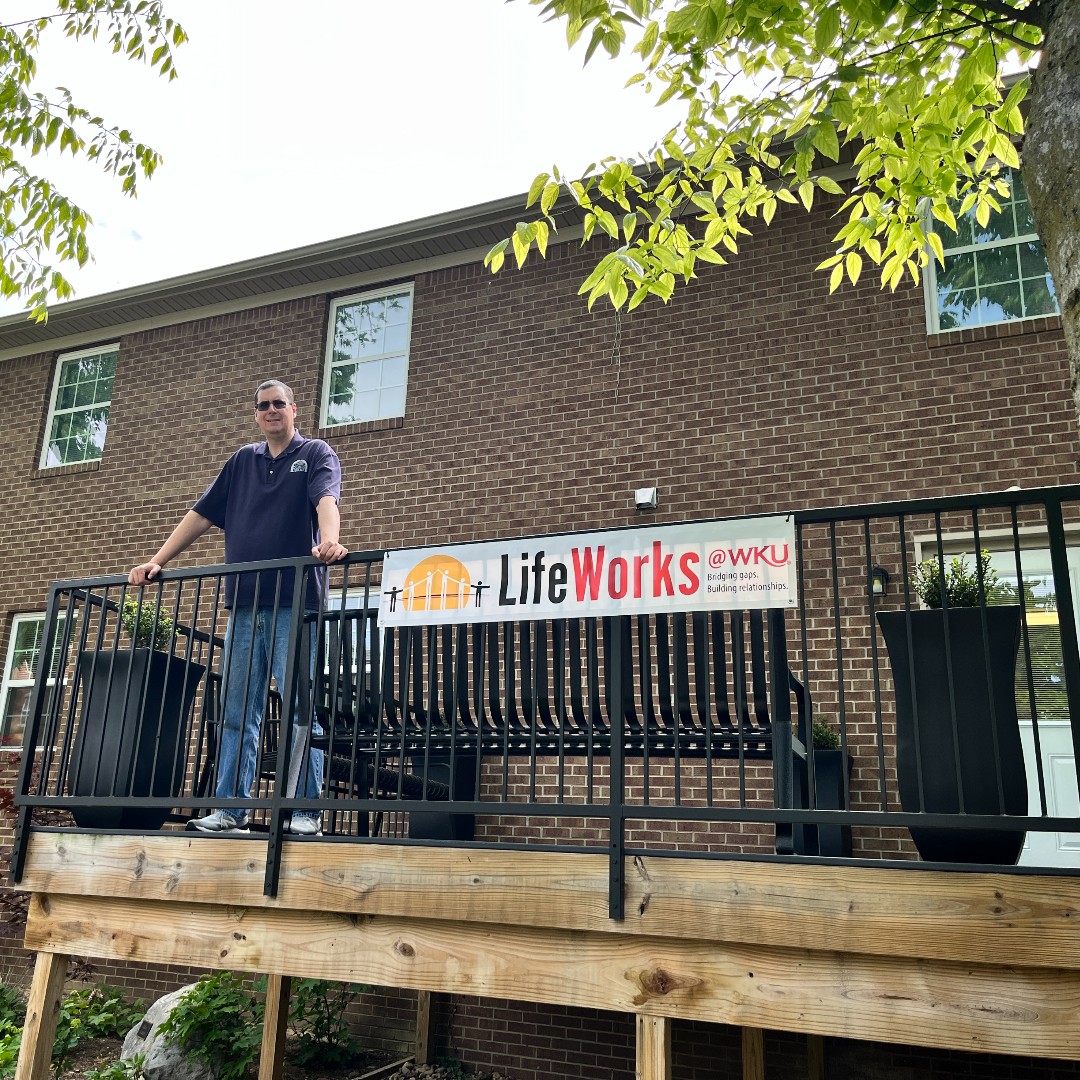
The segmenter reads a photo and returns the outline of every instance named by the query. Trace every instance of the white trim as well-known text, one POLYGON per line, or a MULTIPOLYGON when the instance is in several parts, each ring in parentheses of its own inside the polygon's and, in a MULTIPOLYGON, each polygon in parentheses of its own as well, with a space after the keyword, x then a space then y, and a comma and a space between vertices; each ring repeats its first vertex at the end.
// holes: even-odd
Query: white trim
MULTIPOLYGON (((66 465, 79 464, 72 462, 49 462, 48 457, 50 442, 50 434, 55 417, 60 375, 63 365, 67 362, 90 356, 102 356, 114 352, 119 360, 120 348, 119 342, 72 351, 58 353, 56 357, 47 414, 39 460, 39 469, 61 468, 66 465)), ((103 404, 111 408, 112 395, 107 403, 95 402, 93 407, 100 408, 103 404)))
POLYGON ((329 308, 322 374, 322 385, 320 398, 319 427, 330 430, 355 423, 394 418, 405 415, 407 399, 412 326, 415 308, 415 289, 413 280, 401 283, 337 297, 332 300, 329 308), (336 334, 337 315, 341 308, 361 304, 366 301, 388 298, 392 296, 408 296, 409 314, 406 330, 406 339, 403 350, 405 367, 404 382, 404 394, 400 411, 371 417, 353 418, 340 424, 330 424, 329 419, 329 400, 333 369, 351 362, 360 363, 375 363, 387 358, 383 356, 374 356, 367 360, 334 362, 333 351, 336 334))
MULTIPOLYGON (((975 537, 973 530, 942 532, 941 538, 944 555, 971 553, 975 537)), ((1016 529, 1021 550, 1047 548, 1048 543, 1046 526, 1020 526, 1016 529)), ((980 530, 979 539, 983 547, 988 547, 987 541, 1006 542, 996 544, 997 550, 1011 549, 1014 534, 1011 528, 1003 527, 980 530)), ((912 538, 916 554, 916 561, 923 561, 922 550, 926 547, 931 547, 936 551, 937 533, 915 533, 912 538)), ((1067 544, 1080 547, 1080 524, 1064 524, 1067 544)))

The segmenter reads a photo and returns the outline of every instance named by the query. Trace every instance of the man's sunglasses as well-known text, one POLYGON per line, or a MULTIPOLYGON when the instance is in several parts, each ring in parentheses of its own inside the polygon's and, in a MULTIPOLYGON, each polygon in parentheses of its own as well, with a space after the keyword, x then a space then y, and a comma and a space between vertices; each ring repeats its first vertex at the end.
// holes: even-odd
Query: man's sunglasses
POLYGON ((274 399, 271 401, 258 401, 255 407, 258 412, 265 412, 269 410, 271 406, 278 411, 286 410, 290 403, 281 399, 274 399))

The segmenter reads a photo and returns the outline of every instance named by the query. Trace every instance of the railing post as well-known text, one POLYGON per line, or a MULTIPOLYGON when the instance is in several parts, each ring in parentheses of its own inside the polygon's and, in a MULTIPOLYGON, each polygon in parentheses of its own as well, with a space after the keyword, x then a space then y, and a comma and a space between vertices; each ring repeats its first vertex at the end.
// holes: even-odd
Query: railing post
POLYGON ((1046 519, 1059 627, 1061 632, 1062 658, 1075 761, 1080 762, 1080 648, 1077 641, 1076 614, 1073 603, 1068 557, 1060 498, 1046 501, 1046 519))
MULTIPOLYGON (((795 801, 795 773, 788 670, 785 613, 783 609, 769 609, 768 613, 770 698, 773 748, 774 802, 777 809, 793 809, 795 801)), ((778 854, 794 854, 794 835, 797 826, 793 823, 778 823, 776 829, 777 834, 776 849, 778 854)))
POLYGON ((614 617, 610 617, 608 643, 613 650, 609 668, 611 684, 609 688, 610 715, 609 720, 610 742, 609 815, 609 918, 622 921, 624 914, 625 885, 624 878, 625 820, 625 777, 624 744, 625 728, 623 678, 624 665, 631 660, 625 655, 624 638, 620 627, 614 624, 614 617))
MULTIPOLYGON (((305 632, 304 601, 307 577, 303 562, 297 561, 294 566, 291 606, 291 629, 285 672, 285 687, 279 687, 282 701, 282 714, 280 722, 279 750, 271 809, 263 894, 276 896, 280 875, 281 840, 285 822, 281 802, 295 797, 309 739, 312 718, 310 650, 305 632), (304 658, 306 677, 299 679, 301 654, 304 658), (299 721, 294 725, 293 716, 299 721)), ((280 603, 280 586, 277 599, 280 603)))

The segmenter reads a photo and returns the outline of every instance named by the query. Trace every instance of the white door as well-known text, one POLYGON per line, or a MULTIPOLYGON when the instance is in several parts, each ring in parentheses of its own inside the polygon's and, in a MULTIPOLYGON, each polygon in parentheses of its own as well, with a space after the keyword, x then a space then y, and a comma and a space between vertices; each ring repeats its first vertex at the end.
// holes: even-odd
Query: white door
MULTIPOLYGON (((1048 815, 1054 816, 1080 816, 1080 796, 1078 792, 1071 732, 1069 722, 1061 720, 1039 722, 1040 747, 1048 815)), ((1020 864, 1054 867, 1080 867, 1080 833, 1029 832, 1019 860, 1020 864)), ((1021 730, 1030 799, 1029 813, 1034 816, 1041 816, 1033 728, 1031 721, 1021 721, 1021 730)))
MULTIPOLYGON (((1047 816, 1076 817, 1080 812, 1074 751, 1065 697, 1056 600, 1049 552, 1045 547, 1029 546, 1021 551, 1022 574, 1025 582, 1028 637, 1032 647, 1033 687, 1027 686, 1027 674, 1021 659, 1017 674, 1017 701, 1029 795, 1029 814, 1042 817, 1036 764, 1036 751, 1030 704, 1032 690, 1035 697, 1047 816)), ((1029 832, 1020 859, 1020 864, 1053 867, 1080 867, 1080 833, 1029 832)), ((1016 591, 1018 583, 1014 550, 992 552, 991 561, 1001 583, 1016 591)), ((1069 547, 1068 556, 1074 610, 1080 612, 1080 549, 1069 547)), ((1003 597, 1004 602, 1015 602, 1016 592, 1011 597, 1003 597)))

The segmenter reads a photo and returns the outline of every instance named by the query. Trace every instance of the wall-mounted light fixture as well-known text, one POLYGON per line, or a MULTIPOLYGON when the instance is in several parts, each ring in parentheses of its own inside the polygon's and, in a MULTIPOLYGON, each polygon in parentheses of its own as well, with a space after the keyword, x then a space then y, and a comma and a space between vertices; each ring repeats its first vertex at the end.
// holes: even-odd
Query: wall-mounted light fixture
POLYGON ((874 596, 884 596, 887 592, 887 588, 890 575, 882 566, 874 565, 871 571, 871 588, 874 596))
POLYGON ((635 506, 638 511, 650 510, 656 508, 658 504, 658 489, 655 487, 645 487, 636 489, 635 494, 635 506))

